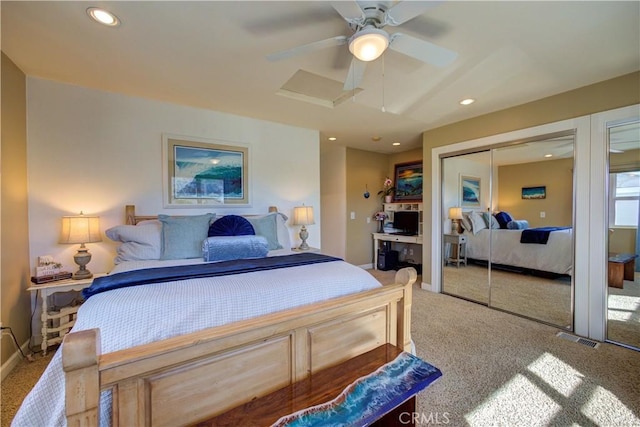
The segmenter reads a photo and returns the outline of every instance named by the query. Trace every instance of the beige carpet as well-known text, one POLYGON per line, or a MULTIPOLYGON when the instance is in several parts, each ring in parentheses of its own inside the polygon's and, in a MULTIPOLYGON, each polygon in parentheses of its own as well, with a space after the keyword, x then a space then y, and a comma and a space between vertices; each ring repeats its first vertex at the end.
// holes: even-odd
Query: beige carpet
POLYGON ((636 273, 636 277, 634 281, 624 281, 622 290, 621 288, 608 287, 608 308, 607 339, 614 341, 624 343, 640 348, 640 273, 636 273))
POLYGON ((489 287, 489 273, 487 267, 470 264, 459 268, 452 266, 448 266, 443 268, 444 284, 444 291, 449 294, 456 295, 475 301, 488 304, 490 295, 492 307, 522 315, 530 318, 539 320, 571 330, 571 283, 568 277, 554 279, 522 274, 498 269, 492 269, 490 279, 491 287, 489 287))
MULTIPOLYGON (((454 297, 422 291, 417 283, 414 287, 412 332, 418 355, 442 370, 444 376, 418 395, 417 425, 486 426, 640 426, 640 353, 609 344, 601 344, 596 349, 558 338, 557 329, 454 297)), ((42 372, 44 360, 39 356, 36 363, 22 363, 2 382, 2 426, 7 426, 24 395, 42 372)), ((383 283, 392 283, 395 272, 372 272, 383 283)))

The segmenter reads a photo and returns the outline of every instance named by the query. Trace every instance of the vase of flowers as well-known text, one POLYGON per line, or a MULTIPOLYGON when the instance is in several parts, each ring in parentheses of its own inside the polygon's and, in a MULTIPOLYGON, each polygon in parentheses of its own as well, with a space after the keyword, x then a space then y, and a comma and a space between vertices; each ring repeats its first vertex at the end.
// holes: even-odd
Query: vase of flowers
POLYGON ((383 183, 383 188, 378 193, 379 197, 380 195, 385 204, 386 203, 391 203, 393 199, 393 194, 395 191, 395 186, 393 185, 393 181, 388 177, 387 176, 383 183))
POLYGON ((386 213, 383 211, 378 211, 373 215, 373 219, 377 221, 378 221, 378 232, 383 234, 384 230, 384 221, 387 217, 386 213))

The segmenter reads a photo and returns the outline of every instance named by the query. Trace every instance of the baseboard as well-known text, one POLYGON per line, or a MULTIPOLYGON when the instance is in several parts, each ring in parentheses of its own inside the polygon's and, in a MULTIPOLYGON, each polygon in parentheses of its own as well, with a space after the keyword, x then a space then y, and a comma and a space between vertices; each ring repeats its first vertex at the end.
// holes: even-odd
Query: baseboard
POLYGON ((432 285, 423 281, 422 283, 421 281, 421 289, 426 290, 431 292, 435 292, 435 291, 432 286, 432 285))
MULTIPOLYGON (((16 348, 16 351, 11 355, 7 361, 0 366, 0 381, 4 381, 7 375, 17 366, 21 359, 21 354, 16 348)), ((29 341, 27 340, 21 347, 22 351, 26 354, 30 353, 29 346, 29 341)), ((12 344, 13 347, 13 341, 12 344)))
POLYGON ((371 263, 369 264, 360 265, 357 267, 359 267, 366 270, 371 269, 375 268, 373 267, 375 266, 371 263))

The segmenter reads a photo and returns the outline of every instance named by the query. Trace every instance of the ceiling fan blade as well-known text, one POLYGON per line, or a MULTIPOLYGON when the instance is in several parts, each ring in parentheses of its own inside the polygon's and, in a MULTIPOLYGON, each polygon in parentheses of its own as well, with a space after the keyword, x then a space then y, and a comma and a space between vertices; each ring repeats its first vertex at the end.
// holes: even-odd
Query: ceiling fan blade
POLYGON ((440 3, 440 1, 410 1, 406 0, 398 3, 386 11, 384 15, 384 24, 392 26, 398 26, 422 14, 429 9, 434 7, 440 3))
POLYGON ((358 60, 357 58, 353 57, 345 83, 343 89, 345 91, 349 91, 353 90, 359 86, 363 79, 366 68, 366 62, 358 60))
POLYGON ((400 33, 393 33, 391 37, 389 48, 419 60, 423 62, 432 64, 440 67, 444 67, 450 64, 457 58, 458 54, 451 50, 434 44, 430 42, 400 33))
POLYGON ((359 24, 363 22, 365 17, 363 11, 359 5, 355 0, 351 0, 347 1, 335 1, 331 3, 332 7, 349 23, 354 23, 359 24))
POLYGON ((272 61, 277 61, 287 59, 294 56, 304 54, 318 50, 341 45, 346 44, 348 39, 346 36, 336 36, 331 38, 299 46, 289 49, 267 55, 267 60, 272 61))

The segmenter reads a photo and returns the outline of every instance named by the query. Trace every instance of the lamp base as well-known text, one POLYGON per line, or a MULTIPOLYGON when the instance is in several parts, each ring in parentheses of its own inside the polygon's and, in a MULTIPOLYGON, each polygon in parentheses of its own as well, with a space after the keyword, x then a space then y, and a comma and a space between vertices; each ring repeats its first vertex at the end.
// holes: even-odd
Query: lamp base
POLYGON ((91 258, 91 254, 89 253, 87 248, 82 244, 74 256, 74 261, 79 267, 78 271, 77 271, 72 275, 72 279, 78 280, 91 278, 93 275, 87 268, 86 270, 86 265, 90 262, 91 258))
POLYGON ((310 248, 306 241, 309 235, 307 230, 305 226, 303 225, 299 234, 300 237, 302 241, 299 247, 298 246, 298 250, 309 250, 310 248))
POLYGON ((460 221, 456 219, 452 219, 451 222, 452 222, 451 229, 451 234, 454 235, 458 235, 459 233, 459 226, 458 221, 460 221))

